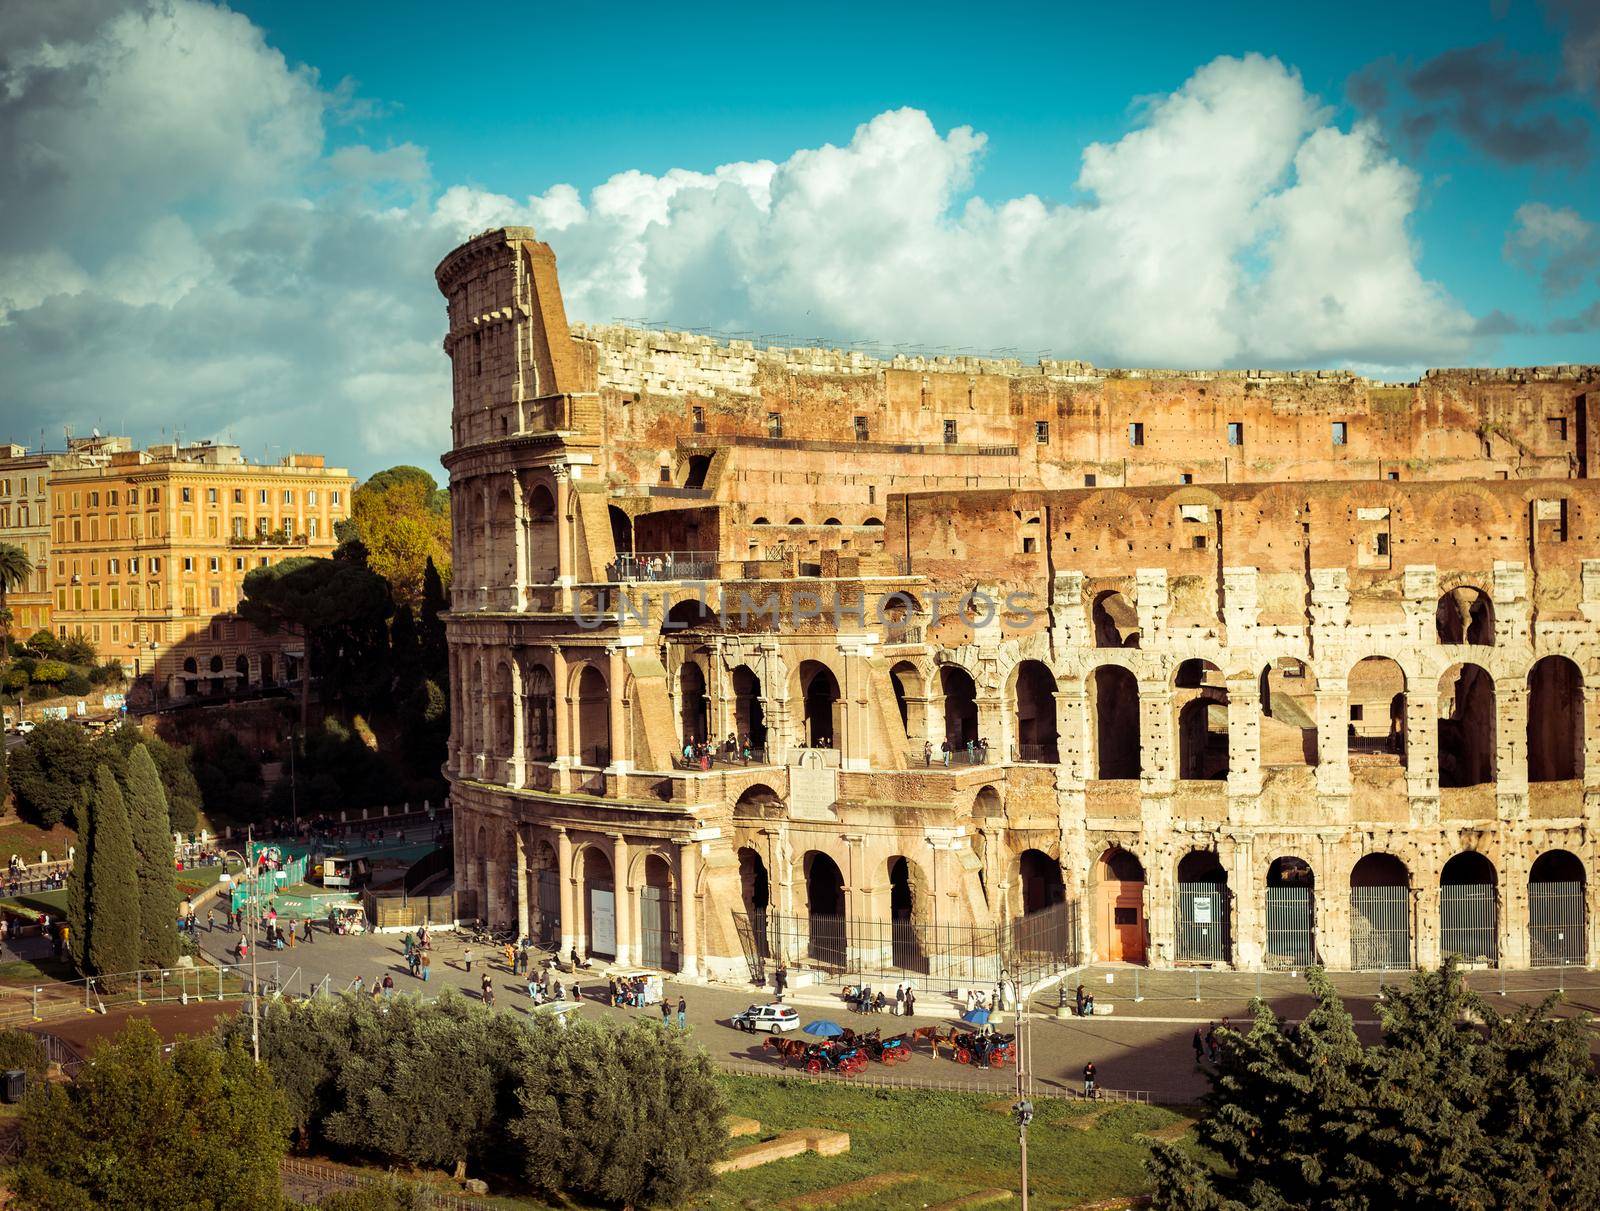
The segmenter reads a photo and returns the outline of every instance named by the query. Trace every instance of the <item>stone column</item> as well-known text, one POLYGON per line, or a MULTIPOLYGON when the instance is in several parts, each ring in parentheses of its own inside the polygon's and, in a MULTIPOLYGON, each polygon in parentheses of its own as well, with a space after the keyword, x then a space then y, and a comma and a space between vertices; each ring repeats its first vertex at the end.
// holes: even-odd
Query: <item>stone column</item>
POLYGON ((463 691, 459 653, 453 644, 448 651, 449 689, 451 706, 449 747, 447 757, 448 768, 451 773, 458 773, 460 769, 464 707, 465 700, 463 691))
POLYGON ((1177 776, 1173 730, 1173 697, 1170 684, 1166 679, 1142 679, 1138 680, 1140 728, 1141 770, 1141 788, 1144 793, 1171 793, 1177 776))
MULTIPOLYGON (((1438 776, 1438 695, 1436 687, 1412 687, 1408 680, 1405 713, 1405 753, 1408 793, 1413 798, 1423 797, 1433 801, 1430 815, 1437 819, 1438 776)), ((1428 818, 1430 811, 1418 812, 1414 806, 1413 817, 1428 818)))
POLYGON ((626 658, 621 648, 613 647, 608 648, 608 696, 610 743, 610 771, 621 773, 631 768, 631 762, 621 755, 630 750, 627 734, 627 716, 624 707, 627 673, 626 658))
POLYGON ((517 927, 519 940, 528 937, 530 932, 530 910, 528 888, 527 838, 523 827, 517 826, 514 836, 515 853, 516 903, 517 927))
POLYGON ((1497 879, 1499 967, 1518 969, 1527 968, 1530 960, 1528 931, 1529 921, 1528 875, 1529 869, 1523 845, 1513 843, 1502 847, 1497 879))
POLYGON ((476 608, 480 610, 490 609, 493 589, 490 584, 490 571, 495 553, 494 530, 494 503, 487 476, 476 485, 483 520, 481 532, 476 536, 478 556, 473 562, 478 581, 476 587, 476 608))
POLYGON ((986 693, 980 689, 975 697, 978 719, 979 736, 990 743, 993 760, 1010 760, 1013 755, 1014 738, 1008 725, 1004 702, 1000 696, 986 693))
POLYGON ((1438 870, 1430 866, 1425 872, 1414 872, 1412 901, 1414 908, 1413 933, 1413 961, 1417 966, 1425 968, 1436 967, 1440 960, 1441 947, 1440 928, 1440 895, 1438 870))
POLYGON ((521 477, 515 473, 510 476, 513 500, 514 548, 513 576, 510 609, 520 611, 527 609, 527 599, 529 548, 529 519, 526 497, 521 477))
POLYGON ((481 649, 479 668, 481 676, 477 714, 479 733, 476 758, 478 777, 485 779, 490 778, 495 754, 496 731, 493 716, 494 702, 494 683, 493 656, 485 649, 481 649))
POLYGON ((577 888, 573 857, 573 846, 567 828, 558 827, 554 830, 556 834, 559 928, 559 953, 564 956, 569 955, 576 945, 580 930, 575 905, 581 894, 581 889, 577 888))
POLYGON ((1255 797, 1261 793, 1263 778, 1261 763, 1260 687, 1254 674, 1229 678, 1227 682, 1229 762, 1228 789, 1230 797, 1255 797))
POLYGON ((1581 731, 1583 747, 1581 755, 1583 764, 1582 784, 1588 790, 1600 789, 1600 686, 1586 684, 1582 691, 1584 715, 1583 726, 1581 731))
POLYGON ((1065 687, 1054 694, 1058 737, 1058 758, 1072 784, 1082 784, 1091 774, 1091 758, 1086 711, 1087 698, 1081 678, 1062 682, 1065 687))
POLYGON ((1348 741, 1349 718, 1348 683, 1347 678, 1324 675, 1317 678, 1315 693, 1315 705, 1318 730, 1318 752, 1319 762, 1316 772, 1318 794, 1349 795, 1351 786, 1348 741))
POLYGON ((680 973, 690 977, 698 975, 700 967, 700 943, 698 926, 696 889, 699 869, 699 857, 698 842, 680 840, 677 844, 680 929, 680 973))
POLYGON ((1237 969, 1257 969, 1261 967, 1266 949, 1264 902, 1265 894, 1264 871, 1259 872, 1251 839, 1247 836, 1235 840, 1228 870, 1229 889, 1232 893, 1232 964, 1237 969))
POLYGON ((550 649, 552 678, 554 683, 554 751, 551 763, 552 788, 565 792, 571 789, 572 743, 573 728, 570 713, 571 707, 569 693, 570 676, 566 657, 560 645, 552 645, 550 649))
POLYGON ((1525 681, 1507 678, 1496 685, 1496 742, 1495 775, 1497 794, 1525 794, 1528 786, 1528 756, 1527 739, 1528 717, 1528 689, 1525 681))
POLYGON ((502 907, 499 902, 500 896, 496 894, 497 878, 499 870, 499 863, 491 857, 485 856, 482 862, 482 884, 479 890, 480 911, 488 928, 497 928, 502 907))
POLYGON ((507 785, 518 787, 525 785, 526 773, 525 696, 520 662, 513 653, 509 661, 510 676, 511 750, 506 756, 505 767, 507 785))
POLYGON ((634 962, 632 931, 633 896, 628 877, 628 847, 626 839, 621 833, 612 834, 612 852, 613 880, 615 892, 616 950, 616 961, 622 965, 634 962))

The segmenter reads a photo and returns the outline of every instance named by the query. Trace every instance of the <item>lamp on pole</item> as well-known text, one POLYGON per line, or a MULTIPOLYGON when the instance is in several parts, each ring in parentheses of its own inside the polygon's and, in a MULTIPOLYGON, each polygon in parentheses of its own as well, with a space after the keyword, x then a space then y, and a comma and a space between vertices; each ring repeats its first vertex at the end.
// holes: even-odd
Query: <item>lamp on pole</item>
POLYGON ((257 975, 257 955, 258 947, 255 927, 259 919, 259 876, 253 854, 253 829, 247 828, 247 844, 245 853, 226 849, 221 852, 225 867, 220 880, 226 886, 233 882, 226 869, 229 858, 238 858, 249 881, 249 889, 245 903, 251 966, 251 988, 252 1052, 255 1063, 260 1064, 259 1011, 259 985, 257 975))
POLYGON ((1028 1095, 1031 1091, 1031 1078, 1026 1071, 1029 1056, 1026 1002, 1020 1000, 1018 1009, 1017 1030, 1016 1084, 1017 1100, 1012 1109, 1019 1131, 1020 1174, 1021 1182, 1021 1211, 1029 1211, 1029 1194, 1027 1132, 1034 1115, 1034 1106, 1028 1095))

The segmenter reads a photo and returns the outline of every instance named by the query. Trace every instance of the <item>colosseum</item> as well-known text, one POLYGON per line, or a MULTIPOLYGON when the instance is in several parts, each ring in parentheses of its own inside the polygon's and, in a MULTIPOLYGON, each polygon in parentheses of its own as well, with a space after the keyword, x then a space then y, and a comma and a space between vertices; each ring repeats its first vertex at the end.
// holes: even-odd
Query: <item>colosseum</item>
POLYGON ((1409 968, 1454 953, 1480 966, 1593 965, 1600 757, 1600 542, 1600 366, 1434 371, 1410 384, 1377 383, 1345 372, 1105 370, 1080 362, 868 355, 567 322, 551 250, 524 227, 476 236, 439 264, 455 390, 450 471, 456 567, 449 631, 454 722, 449 753, 459 911, 580 953, 690 974, 749 978, 780 958, 802 979, 854 972, 939 980, 1011 969, 1024 979, 1084 961, 1246 968, 1409 968))

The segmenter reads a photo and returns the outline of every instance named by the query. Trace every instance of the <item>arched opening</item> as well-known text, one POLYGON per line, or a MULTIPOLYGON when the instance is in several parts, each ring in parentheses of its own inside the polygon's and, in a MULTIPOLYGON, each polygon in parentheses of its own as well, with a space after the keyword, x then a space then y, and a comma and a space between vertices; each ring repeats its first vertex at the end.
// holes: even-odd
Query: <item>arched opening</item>
POLYGON ((210 657, 208 664, 209 670, 212 674, 219 674, 223 671, 224 663, 220 654, 215 654, 210 657))
POLYGON ((1119 591, 1105 591, 1095 596, 1091 609, 1091 626, 1095 647, 1137 649, 1140 645, 1140 633, 1137 611, 1119 591))
POLYGON ((746 924, 740 931, 754 978, 765 979, 765 963, 772 959, 769 931, 771 901, 769 876, 765 862, 757 850, 745 845, 737 851, 739 865, 742 903, 746 924))
POLYGON ((478 916, 487 922, 490 917, 490 892, 489 865, 491 856, 488 845, 487 830, 481 825, 476 829, 475 842, 470 851, 469 866, 473 882, 476 906, 474 910, 478 916))
POLYGON ((817 661, 803 661, 799 668, 800 687, 804 706, 804 744, 814 748, 833 748, 842 723, 840 716, 840 693, 838 681, 829 667, 817 661))
POLYGON ((535 940, 540 946, 553 947, 560 943, 560 887, 556 851, 549 841, 540 839, 534 842, 529 855, 530 873, 534 885, 532 898, 533 910, 530 919, 530 929, 535 940))
POLYGON ((588 955, 613 959, 617 957, 616 932, 617 907, 612 863, 602 850, 592 846, 584 848, 582 860, 582 883, 585 919, 586 951, 588 955))
POLYGON ((268 687, 276 685, 272 653, 263 653, 261 657, 261 684, 268 687))
POLYGON ((761 526, 766 526, 772 523, 764 516, 757 516, 751 523, 752 525, 761 526))
POLYGON ((513 757, 513 696, 511 671, 507 663, 500 661, 495 664, 490 697, 491 716, 493 724, 491 757, 503 761, 513 757))
POLYGON ((1022 896, 1022 912, 1026 916, 1065 902, 1066 897, 1063 873, 1059 863, 1038 849, 1027 849, 1021 854, 1019 860, 1019 879, 1022 896))
POLYGON ((1582 778, 1584 771, 1584 690, 1582 673, 1574 662, 1564 656, 1546 656, 1535 663, 1529 675, 1527 734, 1528 778, 1530 782, 1568 781, 1582 778))
POLYGON ((619 555, 633 553, 633 524, 629 516, 617 506, 611 505, 607 509, 615 552, 619 555))
POLYGON ((1587 965, 1586 897, 1586 873, 1583 863, 1577 856, 1566 850, 1552 850, 1540 855, 1531 868, 1529 879, 1529 912, 1530 964, 1535 967, 1587 965))
POLYGON ((970 674, 959 665, 946 665, 940 667, 939 680, 944 707, 944 740, 951 752, 963 752, 969 742, 975 743, 979 738, 975 683, 970 674))
POLYGON ((538 483, 528 492, 526 500, 527 520, 527 562, 526 577, 530 584, 552 584, 559 576, 558 555, 557 522, 554 499, 549 487, 538 483))
POLYGON ((1174 957, 1180 962, 1217 963, 1231 961, 1230 911, 1227 875, 1214 850, 1188 852, 1177 864, 1177 926, 1174 957))
POLYGON ((1266 963, 1269 968, 1298 968, 1311 965, 1315 960, 1314 907, 1314 876, 1310 864, 1298 857, 1286 856, 1275 860, 1269 867, 1266 885, 1266 928, 1267 946, 1266 963))
POLYGON ((759 678, 748 666, 740 665, 732 672, 732 686, 735 698, 736 727, 741 748, 748 747, 754 752, 765 752, 767 735, 761 696, 761 683, 759 678))
POLYGON ((525 699, 526 718, 525 725, 525 742, 530 761, 551 761, 555 755, 555 683, 549 671, 541 665, 536 665, 528 672, 525 699))
POLYGON ((197 659, 191 656, 184 659, 183 664, 183 668, 185 672, 197 676, 199 671, 197 659))
POLYGON ((1015 680, 1015 714, 1017 734, 1017 754, 1020 761, 1053 764, 1059 760, 1057 737, 1055 693, 1057 689, 1055 678, 1042 662, 1026 659, 1018 667, 1015 680))
POLYGON ((883 628, 883 642, 887 644, 911 643, 920 642, 921 634, 914 624, 915 619, 920 610, 920 605, 911 594, 899 590, 880 600, 875 609, 875 621, 880 622, 883 628))
POLYGON ((706 478, 711 464, 711 456, 707 454, 693 454, 688 457, 685 478, 682 486, 689 489, 699 489, 704 487, 706 478))
POLYGON ((708 717, 709 705, 704 674, 697 663, 688 660, 681 667, 679 673, 679 706, 681 743, 685 745, 704 743, 708 737, 708 717))
POLYGON ((514 584, 516 576, 517 530, 516 506, 513 495, 508 489, 495 493, 491 532, 493 552, 489 584, 494 587, 507 589, 514 584))
POLYGON ((1440 877, 1440 955, 1456 955, 1466 964, 1495 964, 1498 960, 1498 914, 1497 877, 1494 865, 1483 853, 1468 851, 1455 855, 1445 864, 1440 877))
POLYGON ((1371 759, 1388 758, 1404 767, 1407 763, 1406 724, 1406 677, 1398 663, 1386 657, 1367 657, 1354 665, 1347 680, 1349 717, 1347 739, 1349 753, 1371 759))
POLYGON ((1145 871, 1138 859, 1124 848, 1112 847, 1103 852, 1094 865, 1093 876, 1095 951, 1102 961, 1144 964, 1147 957, 1147 924, 1144 905, 1145 871))
POLYGON ((810 851, 803 858, 803 872, 806 886, 809 933, 809 955, 816 963, 842 969, 847 963, 844 881, 839 868, 832 858, 818 851, 810 851))
POLYGON ((1260 678, 1261 713, 1260 730, 1261 764, 1277 766, 1317 766, 1319 758, 1314 683, 1307 666, 1296 658, 1283 657, 1265 667, 1260 678))
POLYGON ((1496 735, 1495 689, 1492 678, 1481 666, 1467 663, 1453 666, 1441 677, 1438 722, 1439 785, 1446 788, 1474 786, 1495 781, 1496 735))
POLYGON ((882 527, 885 523, 880 518, 869 516, 861 524, 866 527, 882 527))
POLYGON ((787 524, 791 526, 803 526, 807 524, 802 517, 791 517, 787 524))
POLYGON ((1436 633, 1438 643, 1446 645, 1467 644, 1489 646, 1494 643, 1494 626, 1492 601, 1486 593, 1473 586, 1460 586, 1442 595, 1436 609, 1436 633))
POLYGON ((926 700, 923 694, 921 674, 915 665, 908 661, 899 661, 890 670, 890 680, 903 732, 908 740, 916 739, 920 742, 925 733, 926 700))
POLYGON ((239 655, 234 662, 234 666, 235 672, 239 680, 239 685, 243 686, 249 682, 249 664, 248 657, 244 655, 239 655))
POLYGON ((1228 773, 1228 692, 1220 669, 1207 660, 1192 659, 1181 662, 1174 680, 1174 703, 1178 727, 1178 775, 1181 780, 1225 780, 1228 773))
POLYGON ((927 890, 923 883, 920 868, 903 856, 895 856, 888 861, 888 876, 890 892, 891 941, 891 964, 899 969, 924 973, 928 970, 928 961, 921 934, 921 926, 925 923, 927 890))
POLYGON ((604 767, 611 762, 610 708, 608 685, 604 674, 594 664, 585 664, 578 678, 575 709, 577 717, 576 746, 579 764, 592 767, 604 767))
POLYGON ((642 965, 662 971, 675 971, 679 969, 680 944, 677 903, 671 866, 659 854, 649 854, 644 861, 644 881, 640 889, 639 911, 640 917, 640 957, 642 965))
POLYGON ((1142 772, 1139 693, 1136 679, 1131 671, 1120 666, 1105 665, 1095 669, 1088 682, 1089 709, 1094 731, 1094 774, 1097 779, 1123 780, 1140 778, 1142 772))
POLYGON ((691 597, 677 602, 668 611, 664 620, 663 631, 670 634, 687 631, 700 631, 719 630, 721 625, 719 615, 698 598, 691 597))
POLYGON ((1409 872, 1403 861, 1389 854, 1373 853, 1356 862, 1351 874, 1351 967, 1355 970, 1403 970, 1412 967, 1411 895, 1409 872))
POLYGON ((842 524, 839 519, 834 517, 824 519, 823 526, 838 526, 842 524))

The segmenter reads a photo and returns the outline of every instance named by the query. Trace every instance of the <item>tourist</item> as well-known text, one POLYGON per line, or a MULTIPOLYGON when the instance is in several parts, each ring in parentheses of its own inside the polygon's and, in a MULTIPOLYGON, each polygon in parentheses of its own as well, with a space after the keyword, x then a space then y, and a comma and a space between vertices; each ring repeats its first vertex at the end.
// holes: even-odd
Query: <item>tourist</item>
POLYGON ((370 989, 370 997, 373 1004, 376 1005, 383 994, 383 990, 380 981, 375 980, 370 989))
POLYGON ((464 952, 464 969, 469 974, 471 974, 473 958, 471 949, 467 948, 464 952))
POLYGON ((1218 1055, 1218 1043, 1215 1023, 1211 1023, 1208 1027, 1205 1039, 1205 1048, 1207 1056, 1212 1062, 1216 1062, 1218 1055))
POLYGON ((904 1012, 906 1016, 911 1016, 914 1012, 914 1006, 915 1002, 914 989, 908 984, 905 991, 904 1012))
POLYGON ((509 941, 503 945, 502 952, 507 970, 515 974, 516 968, 516 947, 509 941))
POLYGON ((1075 999, 1075 1014, 1080 1017, 1084 1016, 1084 1007, 1086 996, 1084 985, 1080 983, 1076 988, 1075 999))
POLYGON ((486 1005, 492 1007, 494 1003, 494 993, 491 976, 486 970, 481 977, 481 998, 486 1005))
POLYGON ((894 1014, 897 1016, 903 1016, 904 1012, 905 986, 903 982, 897 984, 895 999, 894 1014))
POLYGON ((387 999, 392 998, 394 987, 394 982, 391 973, 385 972, 382 981, 382 988, 383 996, 387 999))
POLYGON ((1206 1051, 1201 1028, 1197 1025, 1192 1038, 1192 1045, 1196 1066, 1199 1067, 1206 1051))
POLYGON ((670 1026, 670 1010, 664 997, 660 1005, 660 1010, 663 1026, 670 1026))
POLYGON ((932 745, 930 740, 925 740, 923 747, 923 755, 925 768, 931 767, 932 745))
POLYGON ((677 1007, 677 1026, 681 1030, 686 1028, 687 1020, 687 1010, 686 1001, 684 997, 680 995, 677 1007))
POLYGON ((785 964, 781 960, 774 974, 774 984, 776 992, 776 1000, 783 1001, 788 981, 788 976, 785 964))
POLYGON ((1083 1077, 1084 1097, 1092 1099, 1098 1097, 1096 1080, 1097 1076, 1097 1070, 1095 1064, 1091 1061, 1085 1064, 1083 1071, 1083 1077))
POLYGON ((431 960, 431 956, 429 952, 423 951, 420 958, 420 979, 426 983, 429 979, 431 960))

